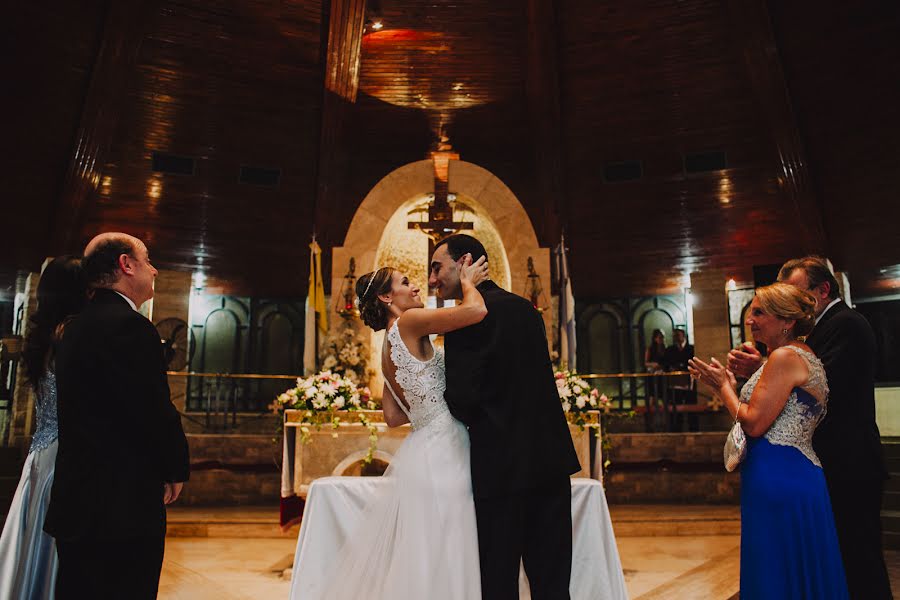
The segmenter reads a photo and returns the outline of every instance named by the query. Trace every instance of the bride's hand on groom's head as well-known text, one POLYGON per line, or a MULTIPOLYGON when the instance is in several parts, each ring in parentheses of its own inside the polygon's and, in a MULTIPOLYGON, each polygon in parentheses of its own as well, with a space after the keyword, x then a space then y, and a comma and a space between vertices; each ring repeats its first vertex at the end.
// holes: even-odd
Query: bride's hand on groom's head
POLYGON ((484 255, 472 264, 470 253, 464 256, 464 266, 461 270, 467 280, 471 281, 475 287, 488 278, 488 266, 487 259, 484 255))

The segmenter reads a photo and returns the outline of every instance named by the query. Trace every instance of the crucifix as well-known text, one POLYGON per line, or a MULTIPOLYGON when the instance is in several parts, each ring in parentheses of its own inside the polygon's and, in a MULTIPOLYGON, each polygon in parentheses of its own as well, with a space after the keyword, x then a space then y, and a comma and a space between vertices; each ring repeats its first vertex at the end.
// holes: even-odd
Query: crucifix
MULTIPOLYGON (((430 271, 430 261, 435 249, 436 244, 445 238, 464 230, 471 230, 475 227, 472 221, 454 221, 453 209, 449 201, 449 161, 458 159, 460 154, 453 152, 446 137, 442 137, 436 149, 429 154, 434 166, 434 198, 427 206, 428 221, 414 221, 408 222, 408 228, 419 230, 428 237, 428 249, 426 273, 430 271)), ((439 300, 438 305, 444 304, 439 300)))

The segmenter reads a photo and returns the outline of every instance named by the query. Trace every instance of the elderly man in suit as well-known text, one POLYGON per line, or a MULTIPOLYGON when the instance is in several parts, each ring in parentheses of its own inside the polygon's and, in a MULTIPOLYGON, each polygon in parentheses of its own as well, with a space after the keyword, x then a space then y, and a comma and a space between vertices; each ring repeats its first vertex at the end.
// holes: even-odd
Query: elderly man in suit
MULTIPOLYGON (((850 596, 859 600, 877 600, 893 598, 883 556, 880 513, 882 492, 886 473, 879 432, 875 419, 874 381, 876 362, 876 345, 874 333, 866 319, 840 299, 838 284, 826 261, 818 257, 810 256, 789 261, 783 265, 778 278, 812 294, 817 299, 815 328, 805 341, 824 364, 830 391, 826 416, 816 430, 813 441, 814 448, 823 466, 836 523, 850 596)), ((749 377, 763 363, 760 354, 748 344, 729 353, 728 366, 737 376, 749 377)))
POLYGON ((67 326, 59 344, 56 360, 58 391, 59 447, 45 530, 56 539, 59 562, 56 599, 156 598, 163 557, 167 505, 177 499, 189 472, 188 447, 179 414, 171 401, 160 339, 153 325, 136 309, 152 297, 156 270, 150 262, 147 248, 139 239, 120 233, 105 233, 94 238, 86 247, 83 268, 94 295, 86 309, 67 326))

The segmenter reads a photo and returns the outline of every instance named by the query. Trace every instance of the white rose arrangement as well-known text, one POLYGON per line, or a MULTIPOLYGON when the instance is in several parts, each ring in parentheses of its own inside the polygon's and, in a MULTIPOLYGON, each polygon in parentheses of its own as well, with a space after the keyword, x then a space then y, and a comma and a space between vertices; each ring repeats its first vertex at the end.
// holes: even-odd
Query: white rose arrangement
MULTIPOLYGON (((584 380, 578 377, 577 373, 568 371, 556 371, 555 376, 555 382, 562 407, 567 416, 573 423, 582 427, 599 427, 586 421, 585 414, 589 411, 601 411, 605 413, 609 413, 611 405, 609 400, 605 394, 601 394, 584 380)), ((597 435, 600 433, 598 428, 597 435)))
POLYGON ((337 431, 342 422, 342 415, 349 423, 356 422, 368 428, 370 445, 365 461, 366 465, 371 462, 377 443, 377 429, 363 411, 379 409, 378 404, 372 400, 371 393, 368 387, 360 387, 351 378, 331 371, 326 370, 311 376, 297 379, 297 385, 279 395, 270 406, 274 413, 283 415, 285 409, 305 411, 299 427, 302 443, 311 442, 311 427, 320 432, 323 426, 330 425, 333 438, 338 436, 337 431))

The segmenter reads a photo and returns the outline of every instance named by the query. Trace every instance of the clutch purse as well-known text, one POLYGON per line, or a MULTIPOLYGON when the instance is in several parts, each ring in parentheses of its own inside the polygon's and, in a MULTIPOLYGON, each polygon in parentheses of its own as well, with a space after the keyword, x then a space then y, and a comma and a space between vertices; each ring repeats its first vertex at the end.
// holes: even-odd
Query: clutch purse
POLYGON ((736 420, 732 428, 728 433, 724 447, 724 464, 727 471, 731 472, 735 470, 745 458, 747 451, 745 434, 740 423, 736 420))

